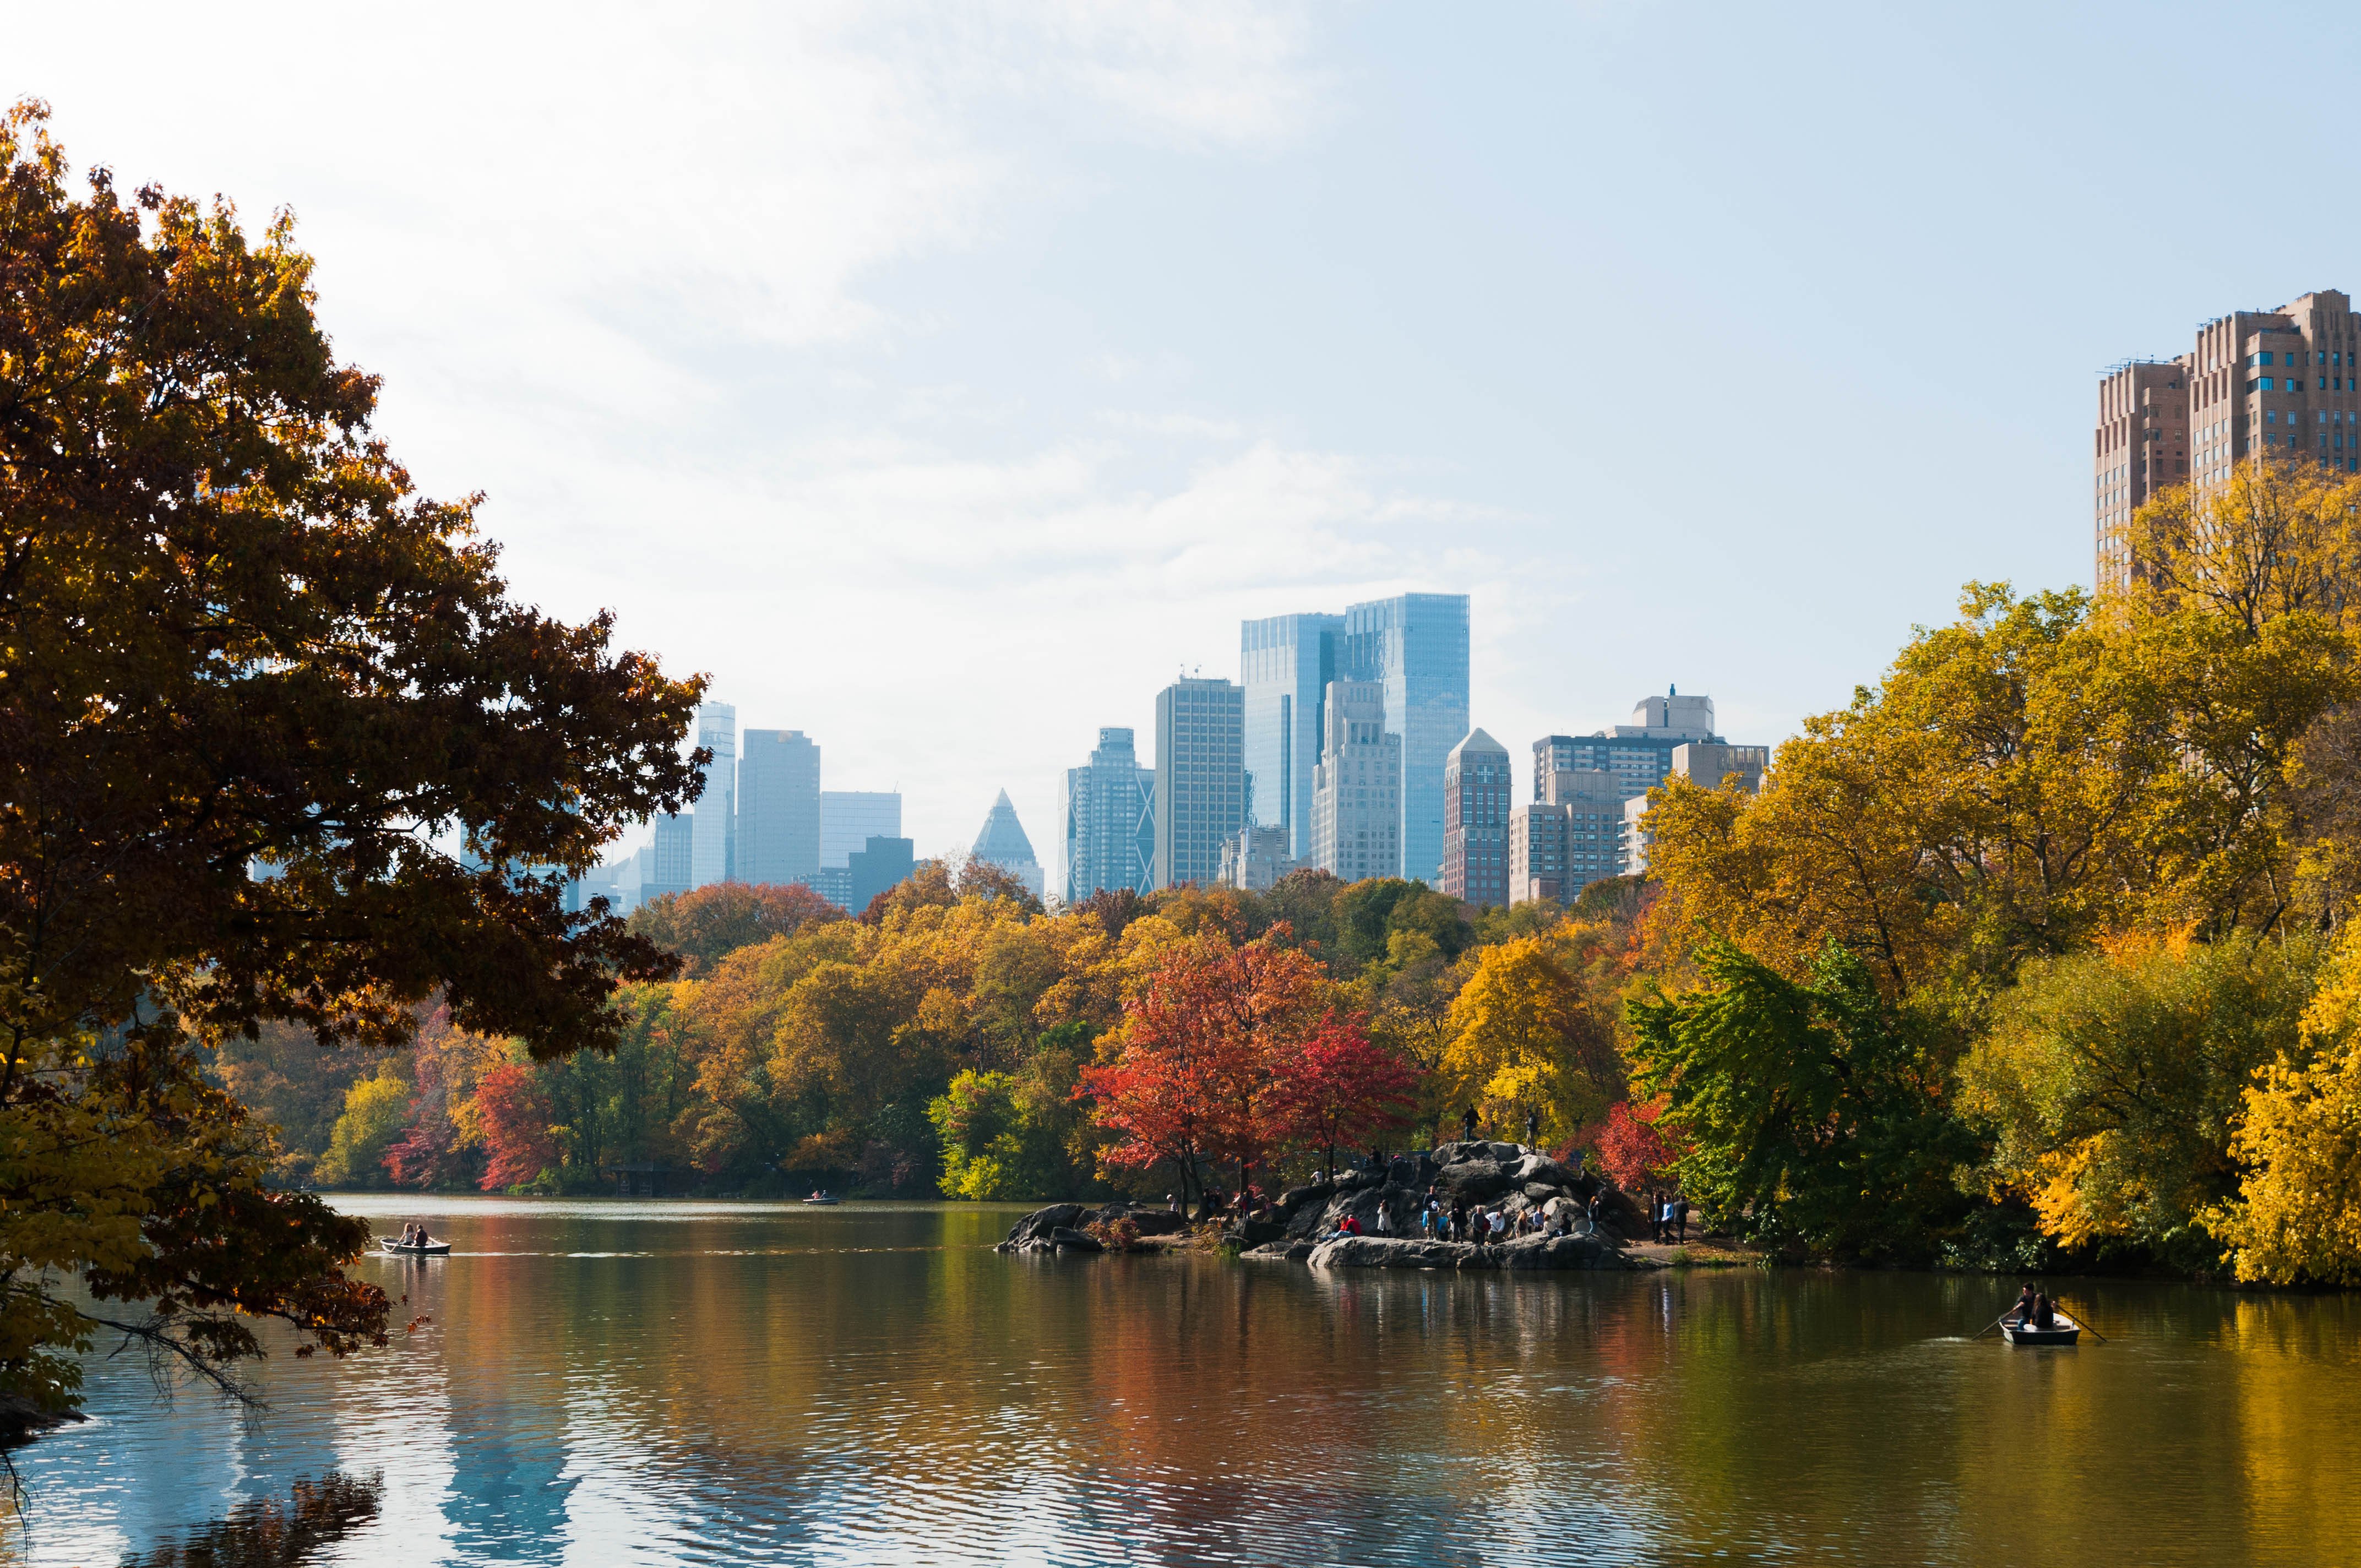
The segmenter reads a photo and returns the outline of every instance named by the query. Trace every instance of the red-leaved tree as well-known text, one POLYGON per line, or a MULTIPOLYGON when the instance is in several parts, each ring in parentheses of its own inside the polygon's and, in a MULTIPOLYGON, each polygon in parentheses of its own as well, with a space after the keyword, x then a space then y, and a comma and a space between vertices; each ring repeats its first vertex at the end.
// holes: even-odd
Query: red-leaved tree
POLYGON ((1605 1120, 1595 1128, 1595 1141, 1600 1161, 1618 1184, 1626 1190, 1636 1190, 1650 1183, 1664 1180, 1685 1149, 1676 1129, 1658 1125, 1664 1106, 1663 1101, 1636 1106, 1620 1101, 1610 1107, 1605 1120))
POLYGON ((541 1171, 556 1163, 559 1150, 551 1129, 552 1107, 532 1068, 513 1061, 492 1069, 479 1080, 472 1102, 489 1162, 479 1184, 485 1190, 496 1190, 533 1180, 541 1171))
POLYGON ((1356 1147, 1383 1133, 1407 1125, 1415 1108, 1416 1070, 1368 1038, 1362 1016, 1329 1013, 1296 1048, 1275 1053, 1258 1106, 1267 1135, 1274 1145, 1324 1149, 1329 1175, 1333 1179, 1338 1146, 1356 1147))
POLYGON ((1127 1003, 1121 1054, 1115 1061, 1085 1069, 1075 1096, 1093 1102, 1095 1120, 1119 1135, 1102 1156, 1111 1167, 1138 1168, 1170 1161, 1178 1173, 1184 1202, 1202 1196, 1202 1165, 1236 1162, 1243 1190, 1248 1170, 1262 1158, 1264 1126, 1257 1105, 1274 1060, 1296 1050, 1320 1025, 1327 983, 1316 961, 1301 950, 1278 946, 1286 929, 1279 927, 1257 941, 1235 947, 1218 930, 1206 930, 1171 948, 1162 958, 1140 996, 1127 1003))

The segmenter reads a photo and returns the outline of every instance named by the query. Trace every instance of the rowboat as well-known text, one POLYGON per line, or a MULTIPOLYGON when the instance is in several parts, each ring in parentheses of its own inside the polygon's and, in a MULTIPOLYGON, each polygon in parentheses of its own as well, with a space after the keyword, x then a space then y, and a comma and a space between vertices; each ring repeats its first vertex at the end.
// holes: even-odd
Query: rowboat
POLYGON ((2014 1320, 2004 1320, 2000 1326, 2002 1334, 2011 1343, 2024 1345, 2075 1345, 2082 1329, 2074 1320, 2063 1313, 2053 1313, 2055 1326, 2047 1330, 2020 1325, 2014 1320))
POLYGON ((392 1237, 379 1237, 381 1248, 385 1253, 406 1255, 434 1255, 449 1254, 452 1248, 451 1241, 429 1241, 423 1244, 406 1245, 392 1237))
POLYGON ((808 1206, 836 1206, 841 1201, 837 1197, 824 1193, 814 1193, 800 1201, 808 1206))

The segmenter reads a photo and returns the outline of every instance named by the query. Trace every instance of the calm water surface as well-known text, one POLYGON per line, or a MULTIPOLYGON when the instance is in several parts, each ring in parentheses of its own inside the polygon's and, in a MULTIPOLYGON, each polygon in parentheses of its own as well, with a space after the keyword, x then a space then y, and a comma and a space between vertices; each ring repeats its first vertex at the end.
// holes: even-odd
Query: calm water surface
POLYGON ((447 1260, 370 1260, 360 1266, 433 1323, 351 1362, 272 1360, 258 1419, 186 1390, 167 1403, 130 1357, 91 1365, 92 1421, 19 1453, 32 1529, 17 1549, 37 1563, 112 1563, 185 1543, 210 1522, 330 1473, 382 1481, 378 1514, 317 1549, 312 1561, 368 1563, 1647 1563, 1694 1561, 2072 1565, 2353 1562, 2361 1475, 2361 1305, 2347 1298, 2263 1298, 2185 1287, 2091 1283, 2070 1292, 2116 1343, 2066 1351, 2013 1350, 1965 1338, 2014 1292, 2000 1281, 1927 1276, 1730 1272, 1520 1279, 1416 1273, 1335 1275, 1208 1258, 1006 1259, 987 1250, 1020 1209, 348 1200, 388 1232, 418 1216, 457 1243, 447 1260))

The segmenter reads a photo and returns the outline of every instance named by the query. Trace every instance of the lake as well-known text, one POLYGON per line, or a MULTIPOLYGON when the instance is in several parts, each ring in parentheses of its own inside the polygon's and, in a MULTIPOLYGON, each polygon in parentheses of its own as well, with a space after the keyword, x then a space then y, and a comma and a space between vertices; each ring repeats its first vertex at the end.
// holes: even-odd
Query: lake
POLYGON ((269 1410, 246 1416, 192 1388, 164 1401, 135 1356, 91 1361, 89 1421, 19 1450, 35 1563, 110 1563, 183 1546, 303 1482, 346 1476, 375 1500, 321 1530, 311 1561, 374 1563, 1649 1563, 1693 1561, 2075 1565, 2349 1562, 2361 1479, 2361 1301, 2116 1281, 2078 1281, 2063 1292, 2114 1343, 2032 1351, 1968 1338, 2014 1295, 2014 1282, 1952 1276, 1740 1270, 1532 1277, 1312 1271, 1211 1256, 1014 1259, 988 1250, 1022 1209, 894 1204, 798 1205, 339 1198, 387 1233, 417 1217, 457 1244, 447 1260, 368 1259, 358 1267, 433 1321, 352 1361, 272 1359, 259 1381, 269 1410))

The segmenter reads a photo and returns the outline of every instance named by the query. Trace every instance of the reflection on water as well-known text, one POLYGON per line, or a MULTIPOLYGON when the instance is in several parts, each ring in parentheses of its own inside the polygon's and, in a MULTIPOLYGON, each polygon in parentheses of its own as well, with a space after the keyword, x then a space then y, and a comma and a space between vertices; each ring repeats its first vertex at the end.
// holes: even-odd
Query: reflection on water
POLYGON ((136 1369, 93 1364, 93 1422, 45 1438, 17 1456, 33 1497, 32 1559, 102 1563, 169 1546, 309 1475, 377 1476, 377 1508, 311 1560, 357 1563, 1653 1563, 1693 1560, 2015 1564, 2334 1562, 2349 1549, 2347 1500, 2361 1478, 2361 1319, 2354 1302, 2101 1281, 2067 1292, 2116 1343, 2069 1351, 2015 1350, 1967 1336, 1999 1310, 2013 1283, 1928 1276, 1746 1272, 1526 1278, 1424 1274, 1334 1275, 1211 1258, 1007 1259, 989 1251, 1012 1210, 349 1200, 390 1231, 418 1216, 457 1243, 449 1259, 373 1259, 362 1265, 432 1323, 366 1358, 271 1362, 258 1420, 190 1393, 165 1406, 136 1369))
POLYGON ((125 1559, 121 1568, 291 1568, 312 1562, 325 1548, 378 1516, 380 1484, 333 1473, 316 1481, 298 1480, 287 1498, 258 1498, 236 1504, 225 1517, 191 1534, 185 1541, 125 1559))

